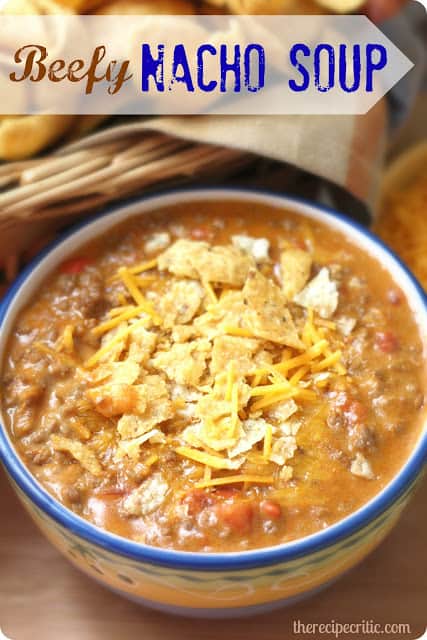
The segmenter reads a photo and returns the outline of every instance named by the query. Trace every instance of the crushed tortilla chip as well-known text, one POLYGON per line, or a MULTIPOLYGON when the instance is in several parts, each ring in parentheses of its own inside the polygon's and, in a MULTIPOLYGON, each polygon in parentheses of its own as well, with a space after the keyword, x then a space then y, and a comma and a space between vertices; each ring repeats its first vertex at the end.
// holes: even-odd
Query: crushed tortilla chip
POLYGON ((131 332, 129 339, 129 349, 128 353, 129 359, 133 360, 141 365, 145 364, 154 350, 158 339, 158 336, 154 333, 149 331, 143 327, 139 326, 131 332))
POLYGON ((192 280, 181 280, 173 283, 165 294, 160 300, 158 306, 158 311, 162 319, 163 326, 167 328, 171 328, 178 324, 183 325, 191 321, 199 309, 205 294, 204 289, 198 281, 192 280))
POLYGON ((350 470, 353 475, 363 478, 368 479, 374 479, 375 475, 369 462, 359 451, 355 457, 351 464, 350 470))
POLYGON ((124 383, 108 383, 96 388, 87 390, 86 395, 93 403, 96 411, 105 417, 110 418, 121 414, 134 412, 136 410, 143 413, 146 404, 144 396, 140 396, 137 386, 131 385, 124 383))
POLYGON ((170 234, 167 232, 156 232, 149 237, 145 243, 144 248, 145 252, 151 254, 165 249, 169 245, 171 241, 170 234))
POLYGON ((243 320, 243 325, 251 330, 254 336, 298 349, 304 346, 300 338, 282 292, 278 286, 258 271, 251 270, 242 292, 243 298, 247 305, 243 320))
POLYGON ((296 248, 289 248, 282 252, 280 261, 282 282, 282 289, 287 299, 292 300, 296 294, 302 290, 308 282, 312 265, 312 259, 310 254, 306 251, 296 248))
POLYGON ((205 339, 201 339, 186 343, 175 343, 168 351, 162 352, 158 352, 152 360, 152 365, 165 372, 169 379, 181 385, 189 385, 194 387, 198 385, 206 369, 206 361, 210 354, 211 350, 211 343, 205 339))
POLYGON ((256 263, 261 263, 269 260, 269 256, 270 242, 265 238, 255 238, 245 235, 236 235, 232 237, 232 242, 234 246, 251 255, 255 259, 256 263))
POLYGON ((289 482, 293 477, 293 469, 291 466, 287 465, 283 465, 281 469, 280 468, 279 477, 280 481, 283 483, 289 482))
POLYGON ((298 406, 294 400, 292 399, 280 403, 276 405, 272 408, 268 410, 268 417, 272 419, 282 423, 286 421, 293 415, 298 411, 298 406))
POLYGON ((294 456, 297 446, 296 440, 294 436, 284 436, 277 439, 273 442, 271 453, 269 459, 277 464, 281 466, 283 465, 294 456))
POLYGON ((161 473, 157 472, 146 480, 125 499, 122 504, 123 509, 126 514, 139 517, 147 515, 159 508, 164 501, 169 488, 168 484, 161 473))
POLYGON ((338 292, 336 283, 330 278, 330 274, 328 269, 324 266, 319 272, 315 278, 311 280, 305 288, 294 297, 294 302, 299 305, 314 310, 323 318, 330 318, 336 311, 338 304, 338 292))
POLYGON ((150 431, 130 440, 121 440, 118 444, 114 458, 116 462, 125 457, 127 457, 135 461, 139 460, 141 451, 140 450, 141 445, 148 441, 152 444, 164 443, 166 439, 163 433, 158 429, 151 429, 150 431))
POLYGON ((301 421, 293 418, 280 423, 277 429, 280 434, 284 436, 291 436, 295 437, 298 433, 302 425, 301 421))
POLYGON ((213 339, 217 336, 227 334, 227 331, 225 327, 234 325, 238 327, 246 311, 246 306, 241 291, 226 291, 221 297, 218 303, 214 305, 205 313, 195 318, 193 323, 196 330, 202 335, 209 339, 213 339))
POLYGON ((249 419, 244 421, 242 427, 242 432, 236 444, 232 448, 228 450, 228 454, 231 459, 252 449, 253 446, 264 439, 268 424, 265 420, 260 418, 261 419, 249 419))
POLYGON ((164 380, 159 375, 145 376, 143 383, 129 387, 132 391, 135 402, 129 406, 128 410, 124 411, 118 411, 115 415, 122 415, 118 422, 118 431, 123 439, 132 439, 140 436, 146 433, 159 424, 171 418, 174 414, 174 407, 169 395, 169 390, 164 380))
POLYGON ((127 359, 123 361, 106 363, 101 365, 91 372, 89 379, 94 382, 98 383, 107 381, 113 384, 126 384, 131 385, 138 379, 140 372, 140 367, 138 363, 131 359, 127 359))
POLYGON ((193 339, 196 335, 196 331, 192 325, 175 325, 172 329, 171 337, 172 341, 176 343, 184 343, 189 341, 193 339))
POLYGON ((235 286, 242 286, 251 267, 255 265, 253 258, 235 247, 229 246, 217 246, 211 247, 209 243, 178 239, 169 249, 159 256, 158 263, 159 269, 168 271, 182 277, 195 278, 204 281, 228 284, 235 286))
POLYGON ((214 339, 212 353, 212 358, 210 367, 213 375, 224 371, 227 367, 229 362, 234 361, 237 372, 241 375, 247 375, 254 367, 254 356, 260 347, 260 342, 255 339, 251 339, 232 336, 219 336, 214 339))
POLYGON ((50 440, 55 450, 68 453, 81 464, 81 466, 95 476, 100 476, 102 473, 102 468, 93 450, 86 444, 55 434, 52 434, 50 440))

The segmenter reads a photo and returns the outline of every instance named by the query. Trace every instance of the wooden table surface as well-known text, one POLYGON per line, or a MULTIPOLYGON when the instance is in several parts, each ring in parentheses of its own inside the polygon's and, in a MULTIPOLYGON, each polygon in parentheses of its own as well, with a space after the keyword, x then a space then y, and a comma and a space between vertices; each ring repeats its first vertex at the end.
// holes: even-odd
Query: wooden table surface
POLYGON ((427 518, 427 481, 418 491, 399 524, 382 545, 357 568, 323 593, 297 606, 254 618, 228 621, 203 621, 172 617, 139 607, 107 591, 76 570, 43 538, 17 501, 2 471, 0 471, 1 524, 0 529, 0 629, 13 640, 170 640, 287 640, 293 638, 331 638, 331 635, 297 635, 293 633, 293 622, 299 620, 305 623, 326 623, 332 620, 355 623, 370 619, 379 624, 402 623, 410 625, 411 633, 373 635, 349 634, 341 637, 351 640, 371 639, 394 640, 420 638, 427 624, 427 568, 426 564, 427 518))

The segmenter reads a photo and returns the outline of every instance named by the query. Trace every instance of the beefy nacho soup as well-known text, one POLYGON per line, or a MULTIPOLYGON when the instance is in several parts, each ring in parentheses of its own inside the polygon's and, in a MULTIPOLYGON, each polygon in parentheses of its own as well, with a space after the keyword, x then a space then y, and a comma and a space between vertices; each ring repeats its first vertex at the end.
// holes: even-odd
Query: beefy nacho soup
POLYGON ((294 214, 253 204, 220 202, 176 207, 121 225, 62 264, 19 318, 11 339, 3 373, 3 408, 15 446, 32 473, 52 495, 77 514, 114 533, 155 546, 194 551, 234 551, 274 545, 311 534, 347 516, 380 491, 404 463, 418 435, 424 415, 423 343, 404 294, 378 263, 326 226, 294 214))

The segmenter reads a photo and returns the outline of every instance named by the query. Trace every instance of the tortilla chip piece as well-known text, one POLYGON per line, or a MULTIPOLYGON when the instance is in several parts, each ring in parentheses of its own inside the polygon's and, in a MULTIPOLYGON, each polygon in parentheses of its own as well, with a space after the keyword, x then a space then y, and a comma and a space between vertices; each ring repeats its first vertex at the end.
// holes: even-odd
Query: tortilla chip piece
POLYGON ((128 440, 123 440, 119 442, 114 458, 114 461, 119 461, 124 458, 127 457, 135 461, 139 461, 141 450, 140 451, 141 445, 148 441, 152 444, 164 443, 166 440, 165 435, 158 429, 151 429, 151 430, 134 439, 128 440))
POLYGON ((252 449, 253 446, 264 439, 268 425, 268 424, 264 419, 260 418, 261 419, 249 419, 244 421, 242 427, 242 432, 236 445, 227 451, 230 458, 233 458, 252 449))
POLYGON ((165 328, 170 328, 176 325, 184 325, 192 320, 199 308, 201 304, 205 294, 204 290, 198 281, 192 280, 181 280, 173 283, 165 295, 159 301, 158 311, 162 318, 162 323, 165 328))
POLYGON ((172 330, 171 336, 172 342, 183 343, 190 341, 196 336, 196 331, 193 325, 175 325, 172 330))
POLYGON ((294 419, 289 419, 279 424, 278 429, 279 433, 284 436, 291 436, 295 437, 298 433, 302 425, 301 421, 294 419))
POLYGON ((279 480, 283 483, 285 483, 289 481, 293 478, 293 469, 292 467, 288 465, 284 465, 280 470, 279 475, 279 480))
POLYGON ((258 340, 254 339, 229 336, 219 336, 214 339, 212 352, 211 371, 214 375, 225 371, 230 361, 234 362, 236 372, 240 375, 246 375, 256 367, 254 360, 254 355, 260 349, 260 344, 258 340))
POLYGON ((83 468, 95 476, 100 476, 102 473, 102 468, 94 452, 87 445, 53 433, 50 440, 54 449, 60 451, 68 453, 76 460, 80 463, 83 468))
POLYGON ((303 344, 299 337, 292 317, 286 305, 286 301, 282 292, 277 285, 256 270, 250 270, 242 294, 247 307, 242 324, 249 329, 254 336, 295 348, 303 348, 303 344))
POLYGON ((136 438, 149 431, 166 420, 169 420, 174 414, 174 406, 169 396, 168 388, 164 380, 159 376, 154 375, 145 377, 142 384, 134 386, 138 399, 137 409, 139 413, 129 411, 119 421, 117 427, 120 434, 123 439, 129 439, 136 438))
POLYGON ((235 247, 231 246, 217 246, 211 247, 208 243, 179 239, 169 249, 159 256, 158 265, 159 270, 167 270, 176 275, 210 282, 228 284, 235 286, 243 286, 250 268, 255 264, 253 258, 235 247))
POLYGON ((124 414, 119 420, 117 424, 117 429, 121 437, 126 440, 131 439, 136 439, 142 436, 151 430, 151 426, 139 416, 132 414, 124 414))
POLYGON ((175 343, 168 351, 162 352, 158 352, 153 358, 151 362, 153 366, 165 372, 169 379, 179 384, 184 385, 197 386, 206 370, 206 360, 210 356, 211 346, 210 342, 206 338, 185 343, 175 343))
POLYGON ((251 255, 258 264, 269 260, 269 256, 270 242, 265 238, 256 238, 245 235, 236 235, 232 237, 232 242, 234 246, 251 255))
MULTIPOLYGON (((118 360, 127 346, 129 337, 127 335, 112 344, 114 345, 107 350, 107 352, 99 358, 99 364, 113 362, 118 360)), ((116 338, 116 336, 127 328, 127 322, 121 322, 118 326, 104 334, 101 340, 101 348, 106 346, 116 338)))
POLYGON ((145 411, 139 415, 150 428, 156 426, 173 417, 175 412, 173 403, 170 398, 168 387, 166 383, 161 376, 155 375, 148 375, 144 380, 142 385, 139 385, 141 389, 141 395, 143 392, 147 405, 145 411))
POLYGON ((129 359, 117 362, 102 364, 98 367, 90 374, 89 379, 94 382, 99 383, 107 380, 111 383, 118 384, 128 384, 132 385, 137 379, 140 373, 140 367, 138 363, 132 360, 129 359))
POLYGON ((352 461, 350 470, 352 474, 362 478, 369 479, 374 479, 375 475, 369 462, 362 454, 358 452, 354 460, 352 461))
POLYGON ((328 269, 324 266, 320 271, 315 278, 311 280, 307 286, 299 293, 293 299, 295 303, 306 308, 310 308, 317 312, 323 318, 330 318, 336 311, 338 304, 338 291, 336 283, 330 278, 330 274, 328 269))
POLYGON ((132 516, 142 516, 147 515, 159 508, 164 501, 169 488, 168 484, 161 473, 159 472, 154 474, 146 480, 125 499, 122 504, 123 509, 126 514, 132 516))
POLYGON ((298 411, 298 406, 293 399, 291 399, 275 405, 275 406, 268 411, 268 417, 279 422, 283 423, 286 421, 294 414, 298 411))
POLYGON ((304 288, 308 281, 310 275, 312 264, 312 257, 308 252, 297 248, 291 248, 282 252, 280 261, 282 280, 282 289, 287 299, 292 300, 296 294, 300 292, 304 288))
POLYGON ((241 291, 227 291, 221 297, 218 303, 212 307, 209 311, 199 316, 195 319, 193 324, 198 333, 210 339, 214 338, 225 333, 224 326, 229 325, 240 326, 242 318, 246 311, 246 306, 241 291))
POLYGON ((169 232, 156 232, 149 237, 145 243, 144 248, 145 252, 151 254, 165 249, 169 245, 171 240, 169 232))
POLYGON ((155 348, 158 338, 156 334, 147 330, 142 327, 138 327, 134 330, 132 330, 129 340, 129 351, 128 353, 129 359, 134 361, 141 365, 145 364, 151 355, 155 348))
POLYGON ((294 454, 297 449, 297 445, 296 440, 294 436, 284 436, 275 440, 273 444, 271 453, 269 459, 277 464, 281 466, 294 456, 294 454))
MULTIPOLYGON (((227 373, 217 375, 214 388, 207 394, 201 397, 195 407, 195 417, 200 420, 200 432, 199 437, 204 443, 213 449, 219 451, 233 447, 236 443, 241 434, 241 421, 239 418, 234 425, 232 418, 233 406, 233 401, 225 399, 227 388, 227 373)), ((233 382, 237 387, 237 410, 239 411, 247 405, 251 396, 251 387, 244 382, 242 378, 233 382)))
POLYGON ((124 383, 108 383, 95 388, 87 390, 86 394, 89 399, 94 405, 96 411, 105 417, 109 418, 126 413, 141 412, 145 411, 145 398, 139 394, 137 386, 131 385, 124 383))

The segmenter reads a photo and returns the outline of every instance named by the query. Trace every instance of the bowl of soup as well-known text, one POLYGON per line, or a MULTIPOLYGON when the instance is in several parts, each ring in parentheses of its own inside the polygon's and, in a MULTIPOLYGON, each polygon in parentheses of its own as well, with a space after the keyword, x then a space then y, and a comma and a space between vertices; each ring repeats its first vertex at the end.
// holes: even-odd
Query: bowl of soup
POLYGON ((231 616, 251 614, 287 604, 318 591, 364 558, 394 526, 422 474, 426 453, 426 301, 421 288, 397 258, 369 232, 340 215, 316 205, 276 195, 243 190, 197 189, 156 195, 121 206, 68 232, 30 265, 8 293, 1 306, 1 404, 0 457, 18 496, 43 533, 72 563, 108 587, 140 603, 174 613, 197 616, 231 616))

